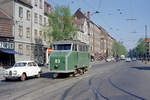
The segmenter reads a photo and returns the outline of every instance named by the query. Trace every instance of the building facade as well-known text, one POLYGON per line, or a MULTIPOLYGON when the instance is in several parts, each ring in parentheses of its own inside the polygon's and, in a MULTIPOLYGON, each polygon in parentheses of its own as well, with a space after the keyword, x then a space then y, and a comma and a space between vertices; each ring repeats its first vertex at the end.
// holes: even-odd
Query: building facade
POLYGON ((12 15, 12 19, 14 23, 13 28, 13 34, 15 45, 15 51, 20 52, 18 53, 22 55, 15 55, 15 61, 28 60, 33 60, 39 63, 40 64, 44 64, 48 62, 48 55, 47 50, 49 47, 49 42, 44 29, 43 27, 48 24, 48 19, 47 15, 52 13, 52 10, 50 5, 43 0, 11 0, 7 2, 4 1, 6 0, 1 0, 0 2, 0 8, 7 12, 11 17, 12 15), (5 8, 6 6, 10 6, 11 8, 10 12, 9 10, 5 8), (4 8, 3 6, 1 6, 2 2, 5 6, 4 8))
POLYGON ((80 8, 75 12, 74 17, 74 23, 79 30, 79 32, 78 30, 75 39, 76 37, 76 39, 81 41, 82 42, 83 42, 89 45, 89 35, 90 37, 89 30, 89 20, 87 16, 81 12, 81 9, 80 8))
POLYGON ((111 56, 112 54, 112 50, 113 44, 115 40, 111 37, 105 29, 100 26, 96 25, 95 23, 90 20, 90 12, 87 12, 87 14, 84 14, 82 13, 80 8, 75 12, 74 17, 74 22, 76 26, 79 30, 77 35, 76 38, 77 39, 88 44, 89 46, 89 51, 92 58, 96 60, 103 59, 104 59, 108 56, 111 56))
POLYGON ((13 21, 12 23, 12 18, 8 15, 1 9, 0 10, 0 67, 3 66, 13 65, 15 61, 14 56, 14 55, 16 52, 14 50, 15 45, 14 44, 14 39, 12 31, 13 21))

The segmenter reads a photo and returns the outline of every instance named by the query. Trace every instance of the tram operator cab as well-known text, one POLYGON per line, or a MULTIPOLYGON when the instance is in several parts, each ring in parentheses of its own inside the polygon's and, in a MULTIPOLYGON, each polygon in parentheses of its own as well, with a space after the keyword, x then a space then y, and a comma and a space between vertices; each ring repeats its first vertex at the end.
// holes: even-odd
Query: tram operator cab
POLYGON ((50 56, 50 67, 49 65, 50 72, 59 73, 72 73, 74 74, 80 71, 80 72, 84 73, 87 69, 89 67, 90 61, 90 56, 88 50, 88 45, 87 45, 84 43, 79 41, 73 40, 64 40, 60 41, 57 41, 57 42, 53 44, 53 51, 51 55, 50 56))

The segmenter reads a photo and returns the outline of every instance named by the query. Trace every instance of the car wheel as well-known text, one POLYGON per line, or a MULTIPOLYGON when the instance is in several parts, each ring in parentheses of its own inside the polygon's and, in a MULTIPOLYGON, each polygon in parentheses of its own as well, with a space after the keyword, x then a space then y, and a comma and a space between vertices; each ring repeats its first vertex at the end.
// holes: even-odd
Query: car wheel
POLYGON ((21 81, 24 81, 26 79, 26 75, 24 74, 22 74, 21 77, 21 81))
POLYGON ((38 78, 40 78, 40 72, 37 72, 39 73, 35 76, 38 78))

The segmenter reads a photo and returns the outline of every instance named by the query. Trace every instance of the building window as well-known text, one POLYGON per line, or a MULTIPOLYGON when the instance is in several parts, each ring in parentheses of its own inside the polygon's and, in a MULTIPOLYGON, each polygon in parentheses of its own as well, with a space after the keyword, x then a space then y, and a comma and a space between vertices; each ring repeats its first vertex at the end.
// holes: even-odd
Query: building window
POLYGON ((35 39, 39 38, 38 37, 37 30, 35 28, 34 33, 35 39))
POLYGON ((23 8, 21 7, 19 7, 19 17, 23 18, 23 8))
POLYGON ((38 6, 38 0, 35 0, 34 4, 35 2, 35 6, 38 6))
POLYGON ((47 37, 46 32, 44 32, 43 36, 44 34, 44 41, 46 41, 46 35, 47 37))
POLYGON ((38 14, 36 12, 34 15, 34 22, 37 23, 38 23, 38 14))
POLYGON ((30 56, 30 46, 28 45, 26 45, 26 55, 29 56, 30 56))
POLYGON ((39 18, 39 22, 42 26, 42 15, 40 15, 39 18))
POLYGON ((19 37, 22 37, 23 35, 23 27, 21 26, 19 26, 19 31, 18 29, 19 33, 19 37))
POLYGON ((4 32, 3 31, 1 26, 0 29, 0 33, 4 32))
POLYGON ((39 32, 40 37, 41 41, 43 37, 42 32, 42 31, 39 32))
POLYGON ((22 54, 23 54, 23 46, 24 45, 20 44, 18 46, 18 52, 22 54))
POLYGON ((46 18, 44 16, 44 25, 46 25, 46 18))
POLYGON ((28 9, 26 14, 27 20, 30 20, 31 14, 29 10, 28 9))
POLYGON ((42 0, 40 0, 39 5, 42 10, 42 0))
POLYGON ((28 28, 30 27, 26 28, 26 37, 29 38, 30 38, 30 28, 28 28))

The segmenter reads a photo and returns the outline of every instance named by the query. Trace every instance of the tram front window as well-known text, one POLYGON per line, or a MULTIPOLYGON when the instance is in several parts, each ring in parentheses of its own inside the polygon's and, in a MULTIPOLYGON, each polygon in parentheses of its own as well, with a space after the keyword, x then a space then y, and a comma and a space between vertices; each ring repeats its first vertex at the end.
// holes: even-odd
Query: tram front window
POLYGON ((54 50, 71 50, 71 44, 58 44, 53 46, 54 50))

